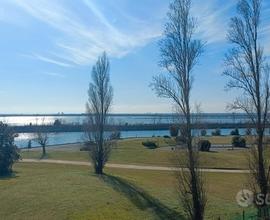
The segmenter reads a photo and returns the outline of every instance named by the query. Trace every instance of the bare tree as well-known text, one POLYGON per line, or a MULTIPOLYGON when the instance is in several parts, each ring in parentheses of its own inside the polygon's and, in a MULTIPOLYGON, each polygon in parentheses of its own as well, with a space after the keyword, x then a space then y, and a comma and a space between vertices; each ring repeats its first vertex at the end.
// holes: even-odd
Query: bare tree
POLYGON ((192 141, 191 116, 190 97, 193 79, 192 75, 192 71, 197 62, 198 58, 201 54, 203 49, 203 43, 199 40, 194 39, 195 24, 195 20, 190 14, 191 0, 175 0, 170 5, 168 15, 168 21, 165 27, 164 38, 160 43, 161 55, 160 67, 165 68, 168 74, 164 75, 162 74, 153 78, 152 86, 158 96, 161 97, 172 99, 177 106, 184 120, 184 125, 183 134, 185 139, 185 143, 187 151, 186 166, 189 172, 180 172, 178 176, 178 187, 180 198, 184 208, 190 219, 196 220, 200 220, 204 218, 204 212, 206 204, 206 197, 200 172, 198 166, 197 148, 195 151, 192 141))
MULTIPOLYGON (((261 193, 266 199, 266 196, 269 191, 269 182, 268 167, 264 151, 263 141, 266 127, 269 108, 269 67, 263 54, 263 48, 259 42, 259 32, 261 8, 261 0, 239 0, 237 7, 238 16, 231 18, 230 27, 228 34, 228 38, 234 47, 228 53, 225 58, 225 62, 226 68, 223 74, 231 79, 228 81, 227 85, 229 89, 235 88, 241 90, 244 94, 238 97, 230 107, 235 110, 242 110, 249 116, 256 130, 256 144, 251 151, 250 160, 250 166, 252 177, 253 188, 255 193, 261 193)), ((269 212, 266 202, 258 206, 258 213, 260 217, 269 217, 269 212)))
POLYGON ((35 136, 34 138, 37 143, 41 145, 42 149, 42 156, 43 158, 46 154, 46 147, 48 144, 49 140, 49 136, 47 131, 46 130, 45 125, 46 127, 45 120, 43 117, 42 122, 40 125, 36 125, 37 129, 36 133, 34 134, 35 136))
POLYGON ((112 87, 110 83, 110 78, 109 74, 110 68, 109 61, 105 52, 99 58, 92 70, 92 82, 89 84, 87 109, 88 117, 88 124, 86 133, 87 135, 88 143, 92 143, 91 145, 90 154, 95 170, 95 174, 103 174, 103 169, 105 164, 108 160, 110 154, 112 142, 108 139, 110 138, 105 135, 105 128, 108 121, 108 114, 112 103, 113 95, 113 91, 112 87))
POLYGON ((45 156, 46 154, 46 147, 48 143, 49 139, 48 134, 49 133, 45 132, 38 131, 36 135, 36 139, 39 144, 41 145, 42 149, 42 156, 45 156))

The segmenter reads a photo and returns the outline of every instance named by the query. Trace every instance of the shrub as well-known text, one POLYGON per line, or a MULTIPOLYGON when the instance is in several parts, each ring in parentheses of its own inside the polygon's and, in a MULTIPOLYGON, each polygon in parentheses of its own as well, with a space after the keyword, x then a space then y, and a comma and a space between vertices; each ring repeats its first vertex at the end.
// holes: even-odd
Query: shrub
POLYGON ((170 135, 173 137, 177 137, 178 133, 179 133, 179 129, 176 125, 172 125, 172 127, 171 125, 169 129, 170 131, 170 135))
POLYGON ((214 129, 216 130, 212 132, 212 136, 220 136, 221 134, 221 130, 219 129, 214 129))
POLYGON ((182 145, 182 144, 186 144, 186 138, 183 136, 177 136, 175 139, 176 143, 182 145))
POLYGON ((245 148, 246 146, 246 142, 245 138, 243 138, 239 136, 236 136, 232 138, 232 146, 234 147, 238 147, 245 148))
POLYGON ((266 137, 264 138, 265 142, 264 140, 265 144, 269 144, 270 142, 270 138, 268 137, 266 137))
POLYGON ((246 131, 246 135, 248 136, 252 135, 252 129, 251 128, 247 128, 246 131))
POLYGON ((179 136, 186 137, 188 136, 188 134, 185 126, 183 125, 181 125, 179 129, 179 136))
POLYGON ((239 136, 239 131, 237 127, 236 129, 232 130, 230 134, 233 136, 239 136))
POLYGON ((80 151, 90 151, 91 150, 91 146, 87 145, 83 145, 80 149, 80 151))
POLYGON ((0 122, 0 176, 8 175, 12 173, 12 167, 14 163, 20 159, 19 151, 17 147, 14 143, 14 139, 16 135, 9 129, 8 125, 4 124, 5 123, 0 122))
POLYGON ((56 119, 54 122, 54 126, 56 126, 57 127, 62 125, 62 123, 60 119, 56 119))
POLYGON ((110 139, 113 140, 119 140, 121 137, 121 132, 119 131, 114 131, 116 132, 112 132, 110 136, 110 139))
POLYGON ((206 136, 207 135, 207 131, 204 129, 202 130, 201 131, 201 136, 206 136))
POLYGON ((200 141, 199 141, 198 145, 198 149, 201 151, 205 152, 209 152, 211 147, 211 145, 210 141, 206 140, 202 140, 200 141))
POLYGON ((30 139, 28 142, 27 148, 30 149, 32 148, 32 143, 30 139))
POLYGON ((84 144, 80 149, 80 151, 91 151, 93 145, 94 147, 95 143, 92 141, 87 141, 89 142, 85 142, 84 144))
POLYGON ((157 144, 155 142, 151 141, 144 141, 146 142, 142 142, 142 145, 150 149, 154 149, 157 148, 157 144))
POLYGON ((167 135, 164 135, 163 138, 168 139, 171 137, 167 135))

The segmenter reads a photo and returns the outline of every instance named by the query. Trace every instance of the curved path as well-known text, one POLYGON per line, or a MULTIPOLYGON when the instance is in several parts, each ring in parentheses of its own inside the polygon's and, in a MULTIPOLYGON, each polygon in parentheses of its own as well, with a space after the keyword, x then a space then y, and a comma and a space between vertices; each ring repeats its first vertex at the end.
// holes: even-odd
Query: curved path
MULTIPOLYGON (((154 166, 150 165, 139 165, 119 164, 115 164, 110 163, 106 164, 106 167, 111 168, 129 169, 144 170, 163 171, 179 171, 180 169, 181 168, 173 167, 154 166)), ((19 162, 28 163, 48 163, 59 164, 74 165, 91 166, 90 162, 74 161, 61 160, 45 159, 23 159, 19 162)), ((219 173, 249 173, 249 171, 247 170, 226 169, 225 169, 201 169, 202 172, 219 173)), ((188 170, 185 167, 184 170, 188 170)))

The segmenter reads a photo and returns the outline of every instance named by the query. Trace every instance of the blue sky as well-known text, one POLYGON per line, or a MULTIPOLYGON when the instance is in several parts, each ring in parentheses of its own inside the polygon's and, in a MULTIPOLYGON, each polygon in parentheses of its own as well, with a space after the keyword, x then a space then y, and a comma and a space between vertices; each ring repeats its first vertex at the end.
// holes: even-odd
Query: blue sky
MULTIPOLYGON (((162 37, 162 33, 170 0, 37 0, 33 1, 23 0, 1 0, 0 17, 0 109, 0 113, 39 113, 68 112, 80 113, 85 111, 88 85, 90 80, 92 66, 100 54, 105 50, 109 55, 111 63, 111 79, 114 90, 114 104, 111 111, 125 113, 172 112, 172 104, 169 100, 157 98, 149 86, 153 76, 164 71, 158 66, 159 56, 158 40, 162 37)), ((201 103, 203 112, 225 112, 226 105, 237 93, 224 91, 226 79, 221 76, 223 57, 229 46, 226 37, 226 33, 230 17, 235 14, 236 0, 193 0, 192 11, 198 22, 197 37, 207 42, 204 54, 194 72, 195 80, 192 96, 192 102, 201 103)), ((266 54, 270 54, 270 4, 269 0, 264 0, 262 18, 261 41, 264 45, 266 54)))

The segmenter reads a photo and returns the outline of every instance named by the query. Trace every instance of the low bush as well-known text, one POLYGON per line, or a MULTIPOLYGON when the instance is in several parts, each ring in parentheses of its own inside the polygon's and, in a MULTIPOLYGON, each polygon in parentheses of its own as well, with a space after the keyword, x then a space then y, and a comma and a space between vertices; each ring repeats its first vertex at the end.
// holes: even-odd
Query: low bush
POLYGON ((239 136, 239 132, 238 128, 235 129, 230 132, 230 134, 233 136, 239 136))
POLYGON ((265 137, 264 139, 264 143, 267 144, 269 144, 270 142, 270 138, 269 137, 265 137))
POLYGON ((170 137, 171 136, 165 135, 164 134, 163 138, 169 139, 170 137))
POLYGON ((92 141, 88 141, 84 143, 84 144, 80 149, 80 151, 91 151, 93 145, 94 147, 95 143, 92 141))
POLYGON ((246 135, 248 136, 252 135, 252 129, 251 128, 247 128, 246 131, 246 135))
POLYGON ((32 147, 32 142, 33 141, 29 140, 27 146, 28 149, 31 149, 32 147))
POLYGON ((177 136, 179 132, 179 128, 175 125, 171 125, 173 126, 170 126, 169 131, 170 129, 170 134, 172 137, 176 137, 177 136))
POLYGON ((183 136, 177 136, 175 139, 176 143, 180 145, 185 144, 186 144, 186 138, 183 136))
POLYGON ((201 131, 201 136, 206 136, 207 135, 207 131, 204 129, 202 130, 201 131))
POLYGON ((116 132, 112 132, 110 136, 110 139, 113 140, 119 140, 121 137, 121 132, 119 131, 114 131, 116 132))
POLYGON ((80 151, 90 151, 91 150, 91 146, 87 145, 82 145, 84 146, 80 147, 80 151))
POLYGON ((198 142, 198 149, 201 151, 205 152, 209 152, 211 147, 211 142, 207 140, 202 140, 198 142))
POLYGON ((221 130, 219 129, 214 129, 216 130, 212 131, 212 136, 220 136, 221 134, 221 130))
POLYGON ((59 119, 57 119, 55 120, 53 125, 57 127, 57 126, 61 126, 62 124, 61 120, 59 119))
POLYGON ((246 142, 245 138, 238 136, 236 136, 232 138, 232 146, 234 147, 238 147, 245 148, 246 146, 246 142))
POLYGON ((142 142, 142 145, 150 149, 154 149, 158 147, 156 143, 152 141, 144 141, 146 142, 142 142))

